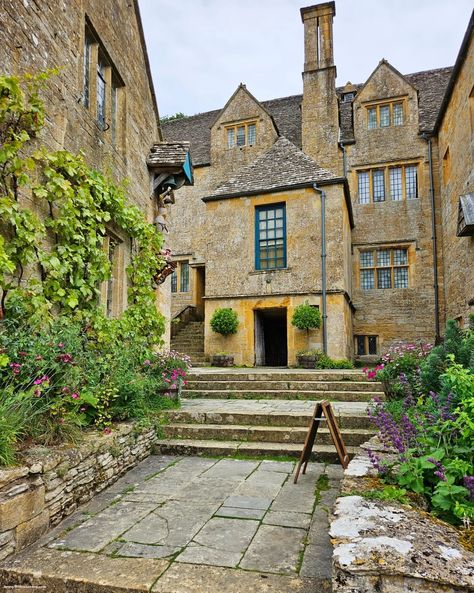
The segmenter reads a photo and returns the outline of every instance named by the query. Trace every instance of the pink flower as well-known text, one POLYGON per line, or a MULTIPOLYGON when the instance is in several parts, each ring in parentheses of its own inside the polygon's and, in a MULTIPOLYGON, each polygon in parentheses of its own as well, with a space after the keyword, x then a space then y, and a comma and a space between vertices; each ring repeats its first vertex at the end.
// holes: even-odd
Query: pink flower
POLYGON ((150 366, 151 365, 151 361, 147 359, 148 360, 146 360, 142 363, 146 366, 150 366))
POLYGON ((41 390, 37 388, 37 389, 34 390, 34 396, 36 397, 40 397, 41 395, 41 390))
POLYGON ((23 351, 21 351, 17 354, 20 356, 25 357, 27 356, 27 352, 23 351))
POLYGON ((87 408, 85 407, 81 407, 80 410, 81 412, 85 412, 87 408))
POLYGON ((38 361, 43 359, 43 358, 41 355, 37 355, 35 358, 35 360, 39 360, 38 361))
POLYGON ((75 392, 71 394, 71 397, 74 399, 79 399, 79 394, 75 392))
POLYGON ((61 342, 57 344, 58 348, 62 349, 63 347, 64 349, 64 343, 61 342))
POLYGON ((103 433, 107 435, 111 433, 112 431, 110 427, 106 427, 105 429, 104 427, 103 433))

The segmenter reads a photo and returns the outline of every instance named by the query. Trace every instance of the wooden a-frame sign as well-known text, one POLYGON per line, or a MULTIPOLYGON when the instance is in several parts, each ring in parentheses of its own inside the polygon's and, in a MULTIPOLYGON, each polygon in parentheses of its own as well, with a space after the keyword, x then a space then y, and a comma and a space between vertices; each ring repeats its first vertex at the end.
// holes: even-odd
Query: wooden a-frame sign
POLYGON ((321 417, 324 415, 327 422, 331 437, 339 458, 339 461, 345 470, 349 462, 349 457, 338 426, 334 414, 331 404, 327 401, 323 401, 317 403, 310 423, 302 452, 296 470, 294 481, 296 485, 302 467, 305 475, 308 462, 310 458, 320 422, 325 420, 321 417))

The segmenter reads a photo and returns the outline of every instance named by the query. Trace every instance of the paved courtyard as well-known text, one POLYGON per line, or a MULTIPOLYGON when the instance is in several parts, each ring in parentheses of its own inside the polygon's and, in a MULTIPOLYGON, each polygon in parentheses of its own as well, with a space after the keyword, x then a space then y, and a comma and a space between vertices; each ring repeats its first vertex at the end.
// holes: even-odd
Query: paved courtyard
MULTIPOLYGON (((11 561, 20 575, 39 573, 41 581, 55 591, 67 591, 72 583, 95 583, 114 591, 150 591, 162 593, 220 592, 224 593, 257 592, 273 593, 330 591, 331 546, 328 534, 328 512, 337 494, 341 468, 310 462, 307 474, 300 477, 297 485, 293 485, 294 462, 151 456, 75 513, 37 544, 11 561)), ((96 591, 93 587, 80 590, 96 591)))

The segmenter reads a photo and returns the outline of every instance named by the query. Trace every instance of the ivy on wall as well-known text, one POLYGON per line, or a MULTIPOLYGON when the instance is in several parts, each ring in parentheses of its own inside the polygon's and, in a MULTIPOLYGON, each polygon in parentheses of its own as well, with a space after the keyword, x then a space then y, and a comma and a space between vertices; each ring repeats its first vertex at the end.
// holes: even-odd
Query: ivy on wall
POLYGON ((70 314, 99 322, 101 316, 99 302, 100 284, 111 276, 111 266, 103 246, 108 224, 124 231, 132 240, 132 259, 127 271, 129 281, 128 308, 118 319, 109 321, 118 332, 144 337, 151 343, 158 343, 164 329, 164 320, 156 308, 156 296, 152 281, 161 262, 162 237, 139 209, 127 203, 124 187, 116 185, 101 173, 88 167, 83 156, 64 151, 49 152, 33 142, 44 125, 45 111, 39 94, 51 72, 35 76, 15 77, 0 77, 0 284, 1 293, 0 314, 5 317, 19 299, 30 308, 31 314, 40 318, 55 312, 70 314))

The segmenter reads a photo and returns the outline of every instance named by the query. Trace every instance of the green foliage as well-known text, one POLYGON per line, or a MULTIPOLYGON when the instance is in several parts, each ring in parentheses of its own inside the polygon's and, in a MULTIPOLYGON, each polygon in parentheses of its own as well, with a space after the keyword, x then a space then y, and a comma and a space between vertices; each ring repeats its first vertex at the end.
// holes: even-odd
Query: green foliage
POLYGON ((170 115, 160 117, 160 121, 162 125, 163 124, 172 121, 178 120, 187 117, 184 113, 180 112, 177 112, 176 114, 170 115))
POLYGON ((319 309, 310 305, 308 301, 296 307, 291 320, 292 325, 301 330, 305 330, 318 329, 321 325, 321 318, 319 309))
POLYGON ((220 308, 215 310, 211 318, 210 323, 212 330, 225 336, 236 333, 239 323, 237 313, 231 308, 220 308))
POLYGON ((10 394, 0 394, 0 467, 3 465, 7 466, 13 464, 15 460, 17 442, 21 440, 27 433, 28 424, 31 418, 32 408, 30 400, 10 394))
POLYGON ((68 313, 77 312, 82 319, 99 317, 98 300, 101 283, 111 277, 111 267, 103 247, 108 223, 121 230, 132 240, 132 261, 127 271, 129 278, 129 307, 118 321, 111 323, 114 339, 125 336, 145 339, 150 344, 159 344, 164 328, 164 321, 156 308, 156 297, 152 279, 162 261, 161 255, 162 237, 139 209, 127 204, 124 187, 115 185, 101 173, 89 168, 82 155, 74 155, 66 151, 48 153, 44 148, 28 153, 28 143, 40 131, 44 121, 44 109, 38 94, 49 73, 22 79, 15 77, 0 77, 0 166, 0 234, 0 287, 2 293, 2 315, 14 315, 15 307, 29 308, 28 315, 40 320, 52 311, 68 313), (28 264, 39 269, 41 280, 32 275, 26 282, 23 271, 28 264), (37 210, 49 213, 41 222, 35 214, 37 210), (33 197, 33 206, 22 197, 29 193, 33 197))
POLYGON ((387 485, 380 490, 368 490, 361 493, 363 497, 372 500, 393 501, 398 502, 402 504, 409 504, 410 500, 407 494, 407 490, 403 488, 399 488, 395 486, 391 485, 387 485))
POLYGON ((353 369, 354 367, 353 363, 346 359, 340 359, 336 360, 331 358, 318 349, 311 349, 309 350, 299 351, 296 356, 309 356, 315 358, 315 368, 320 369, 353 369))

